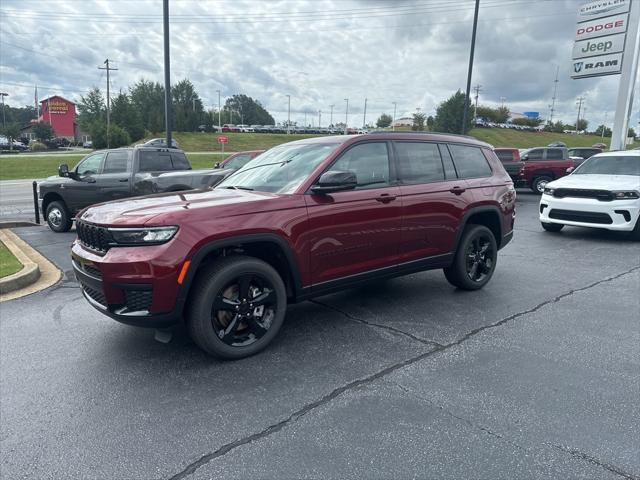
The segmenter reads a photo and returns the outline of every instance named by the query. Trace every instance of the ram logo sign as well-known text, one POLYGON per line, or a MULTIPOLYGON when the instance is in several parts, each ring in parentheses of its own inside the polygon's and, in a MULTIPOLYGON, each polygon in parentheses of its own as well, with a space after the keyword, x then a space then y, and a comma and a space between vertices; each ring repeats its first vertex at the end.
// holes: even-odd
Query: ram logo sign
POLYGON ((573 78, 581 78, 595 76, 618 74, 621 70, 622 64, 622 54, 618 53, 619 54, 614 54, 595 57, 573 62, 573 72, 571 76, 573 78))

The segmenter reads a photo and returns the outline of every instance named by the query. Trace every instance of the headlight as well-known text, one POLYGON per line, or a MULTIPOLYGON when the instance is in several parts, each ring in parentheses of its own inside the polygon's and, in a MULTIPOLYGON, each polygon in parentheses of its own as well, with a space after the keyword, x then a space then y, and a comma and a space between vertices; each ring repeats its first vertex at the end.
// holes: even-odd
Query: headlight
POLYGON ((544 194, 547 195, 553 196, 555 190, 556 189, 552 188, 545 187, 544 190, 544 194))
POLYGON ((622 200, 627 199, 636 199, 640 198, 638 192, 634 191, 615 191, 611 193, 613 193, 614 199, 618 200, 618 199, 622 200))
POLYGON ((173 237, 178 230, 178 226, 168 226, 164 227, 134 228, 108 228, 112 237, 114 246, 123 245, 149 245, 165 243, 173 237))

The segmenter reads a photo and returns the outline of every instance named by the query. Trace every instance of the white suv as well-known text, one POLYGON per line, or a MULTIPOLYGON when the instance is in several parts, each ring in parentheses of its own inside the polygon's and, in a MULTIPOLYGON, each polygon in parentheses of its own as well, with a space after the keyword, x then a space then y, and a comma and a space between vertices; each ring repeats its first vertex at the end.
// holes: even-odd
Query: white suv
POLYGON ((601 228, 611 230, 633 232, 634 237, 640 241, 640 151, 632 151, 607 152, 592 156, 568 175, 547 184, 540 202, 540 220, 543 228, 548 231, 558 232, 566 225, 601 228))

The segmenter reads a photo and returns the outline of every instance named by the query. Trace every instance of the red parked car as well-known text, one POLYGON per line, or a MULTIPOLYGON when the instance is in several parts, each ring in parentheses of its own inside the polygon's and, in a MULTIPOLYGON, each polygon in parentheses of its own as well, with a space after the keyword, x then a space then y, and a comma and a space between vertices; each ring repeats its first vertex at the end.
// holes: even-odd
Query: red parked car
POLYGON ((565 147, 541 147, 525 150, 521 152, 521 160, 525 163, 518 174, 517 186, 528 186, 535 194, 542 194, 547 183, 567 175, 567 169, 574 167, 574 161, 569 158, 568 149, 565 147))
POLYGON ((237 152, 224 159, 223 161, 215 163, 214 168, 229 169, 237 170, 242 167, 251 160, 257 156, 264 152, 264 150, 255 150, 251 151, 247 151, 237 152))
POLYGON ((73 267, 86 299, 99 311, 121 322, 142 327, 168 327, 184 319, 194 342, 207 352, 223 358, 240 358, 259 352, 275 337, 283 322, 287 304, 351 287, 372 279, 392 277, 430 269, 442 269, 451 285, 471 291, 485 286, 495 272, 498 251, 512 239, 516 190, 490 145, 462 136, 426 134, 383 134, 319 137, 283 144, 268 151, 221 182, 214 190, 156 195, 92 206, 77 215, 78 237, 72 246, 73 267))
POLYGON ((221 131, 224 132, 228 133, 229 132, 236 132, 234 133, 240 132, 240 130, 236 125, 230 124, 226 124, 222 125, 221 131))

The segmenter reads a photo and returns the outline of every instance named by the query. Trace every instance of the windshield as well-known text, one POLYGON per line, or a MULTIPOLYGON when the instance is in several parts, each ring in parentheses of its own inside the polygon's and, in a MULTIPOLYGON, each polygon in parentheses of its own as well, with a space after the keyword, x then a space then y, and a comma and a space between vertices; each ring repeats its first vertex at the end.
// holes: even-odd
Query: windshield
POLYGON ((589 174, 612 175, 631 175, 640 176, 640 156, 594 156, 583 163, 573 174, 589 174))
POLYGON ((219 184, 216 188, 236 188, 278 193, 293 193, 308 176, 339 144, 335 143, 313 144, 292 144, 275 147, 257 157, 219 184))

